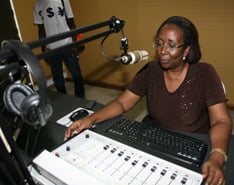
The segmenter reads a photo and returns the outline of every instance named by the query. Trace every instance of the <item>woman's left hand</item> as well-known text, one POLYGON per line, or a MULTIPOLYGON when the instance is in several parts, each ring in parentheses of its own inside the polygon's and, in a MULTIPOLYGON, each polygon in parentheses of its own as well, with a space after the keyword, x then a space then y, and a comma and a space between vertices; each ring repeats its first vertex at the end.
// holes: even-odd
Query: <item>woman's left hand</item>
POLYGON ((214 156, 216 155, 211 155, 207 161, 206 160, 202 166, 202 173, 206 183, 204 184, 207 185, 226 185, 226 182, 223 169, 223 164, 214 156))

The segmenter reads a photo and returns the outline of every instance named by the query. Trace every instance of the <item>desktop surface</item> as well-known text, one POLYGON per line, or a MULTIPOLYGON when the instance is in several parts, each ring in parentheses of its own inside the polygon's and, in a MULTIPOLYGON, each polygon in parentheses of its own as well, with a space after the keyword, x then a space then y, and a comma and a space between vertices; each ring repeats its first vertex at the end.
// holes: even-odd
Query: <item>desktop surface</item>
MULTIPOLYGON (((41 128, 35 150, 32 156, 29 156, 33 159, 44 150, 52 151, 65 143, 63 141, 65 130, 66 132, 66 127, 62 126, 56 122, 65 115, 71 112, 79 107, 83 107, 86 108, 86 106, 89 102, 88 100, 82 99, 72 96, 65 95, 58 93, 54 92, 50 92, 49 97, 52 106, 54 110, 52 115, 47 122, 47 124, 42 128, 41 128)), ((234 136, 232 135, 229 147, 228 156, 229 156, 228 161, 225 166, 225 173, 227 181, 227 185, 232 185, 234 181, 234 178, 232 174, 232 170, 234 169, 234 150, 231 149, 234 147, 234 136)), ((92 131, 100 134, 105 132, 106 128, 110 126, 110 123, 123 117, 121 116, 115 118, 111 120, 106 121, 93 128, 92 131)), ((201 139, 209 143, 209 136, 206 134, 192 134, 188 133, 188 135, 201 139)), ((92 110, 93 112, 99 109, 104 105, 96 103, 92 110)), ((23 140, 26 138, 21 136, 23 138, 19 138, 19 140, 23 140)), ((22 135, 26 134, 22 132, 22 135)))

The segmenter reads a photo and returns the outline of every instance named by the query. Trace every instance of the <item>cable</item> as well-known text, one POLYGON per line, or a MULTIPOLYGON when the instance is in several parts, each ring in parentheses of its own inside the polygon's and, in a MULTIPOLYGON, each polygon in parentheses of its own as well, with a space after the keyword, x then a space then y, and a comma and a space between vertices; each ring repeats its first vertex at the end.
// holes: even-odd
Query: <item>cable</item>
POLYGON ((32 146, 31 153, 30 155, 33 156, 34 152, 35 152, 36 146, 40 135, 41 127, 35 131, 37 131, 35 138, 35 139, 32 146))
POLYGON ((100 45, 99 49, 104 58, 106 58, 108 61, 113 62, 114 62, 114 59, 106 55, 106 53, 104 51, 103 46, 104 42, 108 37, 110 34, 107 34, 102 40, 100 44, 100 45))

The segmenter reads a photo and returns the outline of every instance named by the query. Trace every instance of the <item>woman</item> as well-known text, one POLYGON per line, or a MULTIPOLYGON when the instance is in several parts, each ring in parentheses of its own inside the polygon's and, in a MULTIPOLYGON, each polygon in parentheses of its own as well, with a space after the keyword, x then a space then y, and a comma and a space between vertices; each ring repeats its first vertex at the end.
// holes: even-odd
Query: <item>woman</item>
POLYGON ((193 23, 184 17, 174 16, 167 19, 159 28, 154 38, 154 45, 157 56, 157 61, 150 62, 143 67, 137 74, 126 90, 119 96, 99 111, 79 121, 74 122, 67 130, 65 134, 66 139, 86 128, 128 111, 136 105, 144 95, 147 100, 147 107, 152 125, 164 128, 190 132, 198 132, 209 133, 212 150, 208 159, 202 166, 202 171, 207 184, 225 184, 225 178, 223 170, 223 166, 227 157, 226 153, 232 129, 232 122, 226 107, 226 98, 221 81, 213 67, 206 63, 199 63, 201 56, 197 30, 193 23))

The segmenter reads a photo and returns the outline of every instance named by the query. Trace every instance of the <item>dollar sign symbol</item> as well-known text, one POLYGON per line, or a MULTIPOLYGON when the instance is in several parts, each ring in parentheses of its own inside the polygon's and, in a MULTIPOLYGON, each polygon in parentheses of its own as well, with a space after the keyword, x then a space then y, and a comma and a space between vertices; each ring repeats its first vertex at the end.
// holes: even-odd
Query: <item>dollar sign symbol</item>
POLYGON ((47 11, 47 16, 51 18, 52 17, 54 16, 54 13, 52 8, 47 8, 46 13, 47 11))

